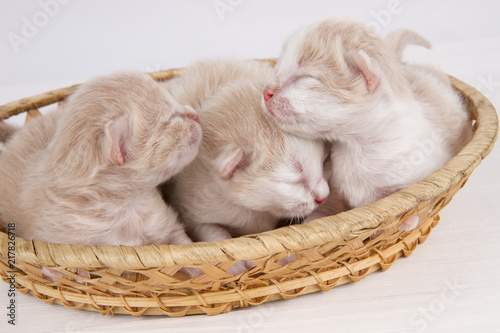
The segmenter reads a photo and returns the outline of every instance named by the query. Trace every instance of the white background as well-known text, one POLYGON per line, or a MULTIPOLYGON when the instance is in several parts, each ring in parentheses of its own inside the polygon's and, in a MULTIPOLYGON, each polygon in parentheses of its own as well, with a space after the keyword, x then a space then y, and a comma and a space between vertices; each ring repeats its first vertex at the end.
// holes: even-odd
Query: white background
MULTIPOLYGON (((54 6, 55 0, 29 1, 0 0, 0 104, 85 80, 93 76, 123 69, 153 70, 186 66, 198 58, 229 56, 239 58, 265 58, 278 56, 284 37, 301 25, 329 17, 351 17, 376 27, 384 34, 400 27, 412 28, 435 44, 431 51, 411 47, 406 54, 407 59, 432 64, 480 89, 496 106, 500 106, 500 4, 493 1, 360 0, 356 1, 189 0, 181 1, 90 1, 74 0, 54 6)), ((48 305, 31 296, 16 295, 17 316, 15 328, 7 324, 7 284, 0 283, 0 332, 312 332, 500 332, 497 316, 500 311, 500 246, 498 241, 500 212, 499 151, 498 147, 477 169, 468 183, 441 215, 442 221, 427 240, 411 257, 399 260, 386 272, 372 274, 361 282, 335 288, 329 292, 302 296, 290 301, 278 301, 213 317, 193 316, 183 318, 114 316, 102 317, 96 313, 68 309, 58 305, 48 305)))

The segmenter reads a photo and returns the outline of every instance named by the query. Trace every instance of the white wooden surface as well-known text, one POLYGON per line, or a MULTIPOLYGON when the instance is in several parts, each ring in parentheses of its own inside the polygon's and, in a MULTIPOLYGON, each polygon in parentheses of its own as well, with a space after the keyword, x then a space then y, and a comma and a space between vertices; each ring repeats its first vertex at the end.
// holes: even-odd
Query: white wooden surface
MULTIPOLYGON (((196 8, 187 2, 74 1, 60 7, 27 43, 20 45, 17 54, 8 38, 10 31, 22 35, 23 18, 30 20, 43 10, 37 1, 1 3, 0 15, 0 59, 0 104, 84 80, 95 75, 126 68, 149 70, 187 65, 198 57, 231 55, 241 58, 277 56, 282 39, 297 25, 330 16, 349 16, 379 25, 383 33, 404 26, 417 30, 434 42, 433 51, 410 48, 406 58, 432 63, 481 90, 496 106, 500 108, 500 24, 497 17, 499 6, 490 1, 443 1, 438 4, 428 1, 360 1, 356 2, 298 1, 222 1, 232 7, 219 17, 212 1, 196 1, 196 8), (390 16, 382 16, 395 8, 390 16)), ((441 214, 442 220, 429 237, 409 258, 400 259, 386 272, 373 274, 358 283, 341 286, 327 293, 323 292, 302 296, 290 301, 278 301, 213 317, 191 316, 182 318, 152 317, 135 318, 122 315, 103 317, 97 313, 67 309, 61 306, 45 304, 32 296, 16 295, 16 327, 7 324, 8 286, 0 283, 0 332, 341 332, 500 332, 498 316, 500 312, 500 247, 498 239, 500 232, 500 148, 497 147, 472 175, 468 183, 441 214)))

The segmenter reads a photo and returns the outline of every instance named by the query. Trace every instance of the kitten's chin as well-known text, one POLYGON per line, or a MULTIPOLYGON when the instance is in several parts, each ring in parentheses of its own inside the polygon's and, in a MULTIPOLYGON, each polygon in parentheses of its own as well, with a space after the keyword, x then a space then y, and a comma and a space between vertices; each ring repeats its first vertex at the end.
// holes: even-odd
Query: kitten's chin
POLYGON ((282 218, 302 218, 312 213, 318 206, 318 205, 310 203, 300 203, 294 207, 289 209, 282 207, 277 208, 270 212, 271 213, 277 217, 282 218))
POLYGON ((198 153, 199 149, 199 145, 193 145, 190 150, 179 152, 178 157, 177 156, 175 165, 172 169, 174 170, 173 175, 174 175, 180 172, 194 160, 198 153))
POLYGON ((198 142, 188 147, 190 148, 183 147, 183 149, 180 149, 175 153, 168 159, 170 163, 164 165, 162 173, 161 178, 163 178, 162 183, 168 180, 179 173, 189 165, 196 157, 199 151, 199 142, 198 142))

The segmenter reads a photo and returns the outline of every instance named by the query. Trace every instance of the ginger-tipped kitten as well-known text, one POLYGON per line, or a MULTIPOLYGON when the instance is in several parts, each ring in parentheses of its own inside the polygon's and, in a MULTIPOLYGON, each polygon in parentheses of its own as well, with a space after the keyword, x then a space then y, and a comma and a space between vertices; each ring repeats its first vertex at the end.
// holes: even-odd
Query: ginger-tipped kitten
POLYGON ((5 223, 16 223, 16 234, 24 238, 56 243, 77 243, 91 245, 124 245, 135 246, 156 243, 191 243, 174 211, 164 203, 156 187, 180 171, 197 155, 201 138, 201 131, 196 113, 190 108, 181 106, 156 82, 147 75, 133 72, 125 72, 97 78, 80 86, 64 106, 45 116, 34 119, 17 132, 7 144, 0 157, 0 219, 5 223))

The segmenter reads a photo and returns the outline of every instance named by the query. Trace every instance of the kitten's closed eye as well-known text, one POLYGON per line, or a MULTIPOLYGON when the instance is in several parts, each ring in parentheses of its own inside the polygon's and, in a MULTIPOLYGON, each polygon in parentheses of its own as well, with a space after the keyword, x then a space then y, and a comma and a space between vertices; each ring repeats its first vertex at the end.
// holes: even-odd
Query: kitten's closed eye
POLYGON ((302 174, 304 172, 304 168, 301 162, 300 161, 296 161, 294 164, 294 167, 296 171, 300 174, 302 174))
POLYGON ((299 76, 297 80, 304 79, 309 79, 316 80, 320 81, 321 80, 317 77, 311 74, 303 74, 299 76))

